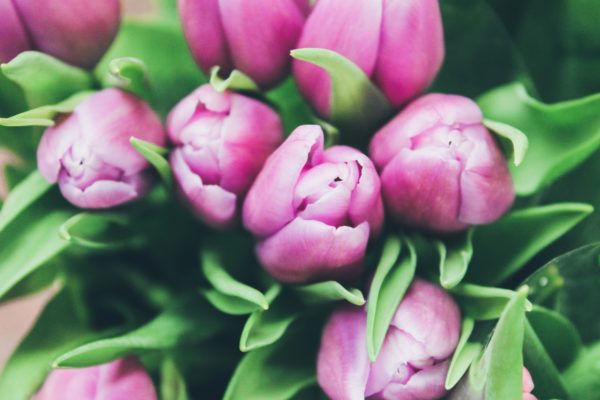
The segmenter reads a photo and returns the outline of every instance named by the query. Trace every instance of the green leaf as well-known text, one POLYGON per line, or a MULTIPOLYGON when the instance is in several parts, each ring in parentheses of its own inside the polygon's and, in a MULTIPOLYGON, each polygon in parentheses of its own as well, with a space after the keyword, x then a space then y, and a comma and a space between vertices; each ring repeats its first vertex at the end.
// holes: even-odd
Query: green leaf
POLYGON ((55 104, 76 93, 93 88, 93 77, 87 72, 81 69, 64 63, 46 54, 33 51, 27 51, 20 54, 9 62, 0 66, 2 73, 10 80, 18 85, 23 91, 30 107, 34 108, 49 104, 55 104))
POLYGON ((135 137, 131 137, 130 142, 135 149, 157 170, 163 182, 169 187, 172 185, 172 175, 170 166, 168 160, 163 156, 168 154, 168 150, 154 144, 135 137))
POLYGON ((366 302, 362 293, 359 289, 345 287, 337 281, 326 281, 307 285, 295 286, 292 288, 305 304, 323 303, 328 302, 344 300, 354 305, 361 306, 366 302))
POLYGON ((87 341, 100 337, 103 333, 95 333, 89 330, 77 317, 76 306, 69 292, 63 290, 47 305, 31 331, 13 354, 6 365, 0 377, 0 397, 13 400, 30 400, 51 370, 51 364, 54 358, 66 351, 87 341))
MULTIPOLYGON (((515 295, 514 291, 507 289, 491 287, 485 287, 467 283, 463 283, 452 289, 451 291, 461 305, 464 311, 467 316, 476 320, 487 320, 496 319, 500 317, 504 311, 507 305, 515 295)), ((532 305, 526 300, 526 305, 527 309, 531 309, 532 305)))
POLYGON ((17 186, 12 189, 4 204, 0 210, 0 232, 12 221, 48 191, 52 186, 35 170, 24 180, 17 186))
POLYGON ((416 267, 416 254, 411 241, 405 240, 405 244, 408 249, 407 255, 401 252, 401 243, 399 238, 392 235, 385 244, 382 255, 371 284, 367 304, 367 319, 366 338, 369 357, 374 363, 380 351, 393 316, 413 279, 416 267))
POLYGON ((43 106, 6 118, 0 118, 0 125, 10 127, 37 126, 49 127, 55 125, 53 120, 57 114, 73 112, 74 108, 94 92, 86 91, 74 94, 66 99, 56 104, 43 106))
POLYGON ((188 400, 189 398, 184 378, 183 377, 172 359, 166 358, 163 362, 161 368, 161 383, 160 387, 161 397, 162 400, 188 400))
POLYGON ((583 399, 597 399, 600 392, 600 364, 598 361, 600 358, 600 342, 598 342, 583 350, 577 359, 563 374, 564 381, 572 398, 576 400, 583 399))
POLYGON ((203 296, 218 310, 224 313, 232 315, 246 315, 257 311, 262 308, 256 304, 255 304, 236 296, 232 296, 213 289, 214 290, 206 290, 202 291, 203 296))
POLYGON ((88 212, 81 212, 70 218, 59 227, 59 235, 62 239, 74 244, 91 249, 112 249, 135 244, 140 242, 142 238, 133 234, 127 227, 131 221, 127 215, 123 214, 107 212, 96 213, 88 212))
POLYGON ((509 142, 512 148, 512 158, 515 166, 519 166, 525 157, 529 144, 527 136, 520 130, 510 125, 500 122, 487 119, 484 119, 483 124, 490 130, 498 135, 502 139, 509 142))
POLYGON ((148 69, 142 60, 132 57, 121 57, 109 61, 107 73, 102 80, 103 87, 116 87, 133 93, 139 97, 149 101, 153 100, 148 74, 148 69))
POLYGON ((218 254, 208 248, 204 248, 201 255, 202 261, 202 271, 210 283, 219 291, 227 295, 239 298, 255 305, 265 310, 269 309, 269 302, 262 292, 235 279, 231 276, 219 262, 218 254))
POLYGON ((600 147, 600 116, 597 111, 600 107, 600 95, 554 104, 545 104, 529 96, 522 84, 514 83, 490 91, 477 100, 486 118, 513 126, 526 134, 530 144, 529 150, 520 166, 511 170, 513 175, 516 192, 521 195, 530 195, 553 182, 582 163, 600 147))
POLYGON ((310 107, 304 98, 299 92, 293 77, 290 77, 281 84, 266 93, 267 100, 274 104, 284 124, 285 130, 288 134, 300 125, 311 124, 315 122, 315 117, 310 107))
POLYGON ((329 75, 331 82, 330 112, 333 123, 341 128, 342 138, 354 143, 366 143, 373 131, 392 110, 391 106, 386 98, 363 71, 350 60, 336 52, 331 50, 316 48, 293 49, 291 55, 296 59, 308 62, 324 69, 329 75), (353 136, 345 137, 344 134, 353 136))
POLYGON ((209 82, 216 92, 223 92, 229 90, 255 92, 259 94, 260 90, 254 81, 249 76, 238 70, 233 70, 226 79, 222 79, 219 75, 220 66, 215 66, 211 69, 209 82))
POLYGON ((298 318, 299 314, 294 304, 287 298, 282 290, 281 285, 276 284, 270 288, 266 295, 267 300, 270 305, 269 310, 260 310, 252 313, 246 322, 243 329, 240 340, 240 351, 245 352, 267 346, 278 341, 285 333, 293 322, 298 318))
POLYGON ((464 375, 473 361, 481 354, 482 346, 476 342, 469 342, 468 340, 474 328, 474 320, 467 317, 463 319, 460 338, 457 346, 451 360, 445 382, 445 388, 448 390, 452 389, 464 375))
POLYGON ((473 245, 476 250, 467 277, 467 281, 485 284, 496 285, 502 282, 520 269, 535 255, 567 232, 593 211, 592 207, 586 204, 570 203, 560 203, 518 210, 511 213, 494 223, 476 228, 473 239, 473 245))
POLYGON ((461 282, 466 273, 473 254, 473 249, 472 240, 473 230, 471 229, 466 233, 445 241, 436 241, 436 246, 440 256, 440 263, 439 267, 440 273, 440 283, 444 288, 449 289, 454 287, 461 282))
POLYGON ((132 331, 119 336, 90 342, 67 352, 57 357, 52 364, 56 367, 67 367, 80 368, 105 363, 116 359, 128 354, 140 354, 153 351, 164 351, 187 345, 201 342, 220 334, 228 325, 228 321, 224 319, 222 315, 217 313, 206 303, 200 298, 195 297, 177 302, 146 324, 132 331))

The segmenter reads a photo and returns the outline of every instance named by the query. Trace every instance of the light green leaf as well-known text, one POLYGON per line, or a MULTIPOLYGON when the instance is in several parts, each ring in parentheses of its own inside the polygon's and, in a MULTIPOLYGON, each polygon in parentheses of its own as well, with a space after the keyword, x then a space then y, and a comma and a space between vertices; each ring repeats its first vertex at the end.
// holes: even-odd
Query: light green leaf
POLYGON ((171 358, 166 358, 163 362, 161 368, 161 383, 160 388, 161 396, 161 400, 187 400, 189 399, 184 378, 171 358))
POLYGON ((374 363, 380 351, 393 316, 413 279, 416 267, 416 254, 412 243, 405 239, 404 243, 409 252, 401 252, 401 243, 399 237, 391 236, 385 244, 382 255, 371 284, 367 304, 367 319, 366 338, 369 357, 374 363))
POLYGON ((140 236, 135 236, 133 232, 127 228, 131 221, 127 215, 123 214, 107 212, 99 213, 85 212, 81 212, 68 219, 59 229, 59 236, 68 242, 84 247, 92 249, 104 249, 117 248, 129 245, 133 246, 142 240, 140 236))
POLYGON ((59 102, 76 93, 93 88, 93 77, 87 72, 81 69, 67 64, 46 54, 33 51, 27 51, 20 54, 9 62, 0 66, 2 73, 10 80, 18 85, 23 91, 30 108, 34 108, 59 102))
POLYGON ((448 390, 452 389, 464 375, 473 361, 481 354, 482 346, 476 342, 469 342, 468 340, 474 328, 474 320, 467 317, 463 319, 460 338, 457 346, 451 360, 445 382, 445 388, 448 390))
POLYGON ((135 137, 131 137, 130 142, 135 149, 157 170, 163 182, 169 187, 172 185, 172 175, 170 166, 168 161, 164 156, 168 154, 168 150, 154 144, 135 137))
POLYGON ((43 195, 52 187, 37 171, 34 171, 24 180, 18 185, 12 189, 8 197, 0 210, 0 232, 11 222, 43 195))
POLYGON ((110 61, 108 65, 108 69, 106 74, 102 81, 103 87, 116 87, 133 93, 139 97, 149 101, 153 100, 148 74, 148 69, 142 60, 132 57, 120 57, 110 61))
POLYGON ((448 289, 452 288, 461 282, 467 272, 469 264, 473 255, 472 237, 473 231, 472 229, 463 234, 455 238, 444 241, 436 241, 436 246, 440 256, 440 263, 439 267, 440 273, 440 283, 444 288, 448 289))
POLYGON ((529 144, 527 136, 520 130, 510 125, 500 122, 487 119, 484 119, 483 124, 490 130, 498 135, 502 139, 509 142, 512 147, 512 158, 515 166, 519 166, 525 157, 529 144))
POLYGON ((292 49, 291 56, 299 60, 305 61, 322 68, 328 73, 331 80, 331 94, 330 98, 331 104, 331 119, 333 123, 341 128, 343 138, 355 143, 366 143, 373 131, 392 110, 391 106, 386 98, 363 71, 350 60, 336 52, 331 50, 315 48, 292 49))
POLYGON ((307 304, 311 304, 345 300, 354 305, 361 306, 365 304, 365 300, 361 290, 354 288, 347 288, 336 281, 327 281, 306 285, 294 286, 293 289, 301 299, 301 300, 307 304))
POLYGON ((467 277, 467 281, 485 284, 496 285, 502 282, 511 276, 521 268, 535 255, 567 232, 592 212, 593 208, 589 205, 576 203, 558 203, 549 205, 518 210, 511 213, 494 223, 476 228, 473 239, 473 245, 476 250, 467 277))
MULTIPOLYGON (((467 283, 463 283, 452 289, 451 291, 461 305, 464 311, 467 316, 476 320, 490 320, 499 318, 509 302, 514 298, 515 292, 511 290, 507 289, 491 287, 485 287, 467 283)), ((526 306, 529 311, 532 307, 531 302, 526 301, 526 306)))
POLYGON ((596 95, 555 104, 545 104, 531 97, 522 84, 514 83, 490 91, 477 100, 487 119, 510 125, 524 132, 529 140, 529 150, 519 168, 512 168, 516 192, 521 195, 530 195, 553 182, 583 162, 600 147, 600 115, 597 111, 600 107, 600 95, 596 95))
POLYGON ((249 76, 238 70, 233 70, 226 79, 222 79, 219 75, 220 66, 215 66, 211 69, 209 82, 216 92, 223 92, 227 90, 239 91, 260 92, 260 90, 254 81, 249 76))
POLYGON ((73 112, 74 108, 94 92, 86 91, 77 93, 58 103, 51 105, 46 105, 6 118, 0 118, 0 125, 10 127, 37 126, 49 127, 55 125, 53 120, 57 114, 73 112))
POLYGON ((261 307, 254 303, 248 301, 236 296, 232 296, 213 289, 214 290, 206 290, 202 291, 203 296, 217 309, 225 314, 236 315, 246 315, 252 313, 261 309, 261 307))
POLYGON ((576 400, 585 399, 597 399, 598 393, 600 393, 600 364, 598 361, 600 358, 600 341, 582 351, 576 361, 564 372, 563 377, 565 383, 567 387, 572 399, 576 400))

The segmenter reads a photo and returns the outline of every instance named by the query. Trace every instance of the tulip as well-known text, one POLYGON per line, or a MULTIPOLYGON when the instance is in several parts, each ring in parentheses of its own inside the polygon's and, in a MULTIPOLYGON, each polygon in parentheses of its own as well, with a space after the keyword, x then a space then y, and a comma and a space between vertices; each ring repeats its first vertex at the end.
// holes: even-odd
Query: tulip
POLYGON ((0 0, 0 13, 3 17, 3 22, 0 26, 0 62, 8 62, 19 53, 26 50, 37 50, 51 55, 71 64, 86 68, 92 68, 100 59, 110 45, 117 33, 120 20, 120 6, 118 0, 87 1, 75 0, 50 1, 44 0, 0 0))
MULTIPOLYGON (((485 400, 485 393, 483 389, 479 390, 470 384, 468 374, 463 377, 459 383, 449 396, 449 400, 485 400)), ((534 384, 531 375, 525 366, 522 371, 522 400, 538 400, 531 392, 534 388, 534 384)))
POLYGON ((522 385, 523 395, 523 400, 537 400, 537 398, 531 393, 534 388, 534 383, 532 378, 531 375, 528 370, 524 366, 523 371, 522 385))
POLYGON ((117 89, 106 89, 89 97, 76 107, 72 114, 59 118, 56 125, 47 129, 43 135, 37 151, 38 168, 45 179, 51 183, 57 182, 64 197, 77 207, 94 209, 111 207, 138 199, 148 191, 153 181, 153 176, 148 168, 150 164, 129 144, 132 136, 159 145, 164 145, 166 138, 160 120, 150 107, 133 95, 117 89))
POLYGON ((366 314, 363 308, 344 306, 334 312, 325 326, 318 355, 317 374, 319 385, 334 400, 361 400, 366 398, 387 400, 398 399, 428 400, 441 398, 447 393, 444 386, 450 359, 458 343, 460 327, 460 313, 458 307, 447 293, 439 287, 419 279, 415 279, 396 311, 388 330, 380 354, 373 364, 368 359, 365 335, 366 329, 366 314))
POLYGON ((360 273, 362 261, 370 235, 379 232, 383 221, 383 208, 380 192, 380 180, 371 161, 356 149, 344 146, 335 146, 323 152, 323 133, 320 127, 315 125, 304 125, 296 129, 288 138, 268 159, 249 192, 243 206, 243 219, 245 227, 260 239, 257 249, 259 260, 270 274, 281 281, 293 283, 335 278, 352 279, 360 273))
MULTIPOLYGON (((398 107, 419 94, 432 82, 441 66, 444 56, 444 45, 442 24, 438 0, 319 0, 307 20, 298 45, 299 48, 323 48, 335 51, 355 63, 381 90, 393 106, 398 107)), ((329 117, 331 112, 331 84, 327 73, 322 69, 303 61, 295 60, 293 66, 294 74, 300 90, 318 112, 325 117, 329 117)))
POLYGON ((34 400, 127 400, 131 399, 144 400, 154 400, 158 398, 150 376, 135 357, 126 357, 106 364, 80 369, 57 369, 50 373, 40 391, 34 396, 34 400))
POLYGON ((289 53, 295 46, 300 35, 303 24, 309 9, 308 0, 179 0, 178 5, 185 35, 189 46, 195 59, 205 73, 209 72, 213 66, 220 66, 223 73, 228 73, 235 68, 245 73, 262 87, 271 87, 280 81, 287 72, 290 60, 289 53))
POLYGON ((168 135, 177 148, 172 152, 170 161, 180 192, 199 218, 212 226, 223 228, 231 226, 239 217, 238 210, 248 189, 267 158, 283 140, 283 129, 281 121, 277 113, 259 101, 233 92, 218 93, 209 85, 204 85, 185 98, 173 109, 168 118, 168 135))
POLYGON ((370 144, 370 155, 381 173, 383 196, 389 212, 400 222, 411 226, 442 232, 458 231, 473 225, 491 223, 504 214, 514 201, 514 192, 506 161, 498 145, 490 133, 482 124, 482 113, 478 106, 468 98, 453 95, 429 94, 413 102, 375 135, 370 144))

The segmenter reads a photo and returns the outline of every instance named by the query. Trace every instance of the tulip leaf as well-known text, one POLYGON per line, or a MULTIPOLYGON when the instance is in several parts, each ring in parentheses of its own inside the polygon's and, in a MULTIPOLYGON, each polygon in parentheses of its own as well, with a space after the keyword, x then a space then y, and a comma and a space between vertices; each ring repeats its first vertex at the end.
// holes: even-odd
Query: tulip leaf
POLYGON ((476 250, 467 277, 468 281, 477 283, 495 285, 499 284, 511 276, 526 264, 535 255, 567 232, 592 212, 593 208, 587 204, 575 203, 558 203, 544 206, 522 209, 513 212, 492 224, 476 228, 473 239, 473 245, 476 250))
POLYGON ((77 93, 58 103, 51 105, 47 105, 32 109, 8 118, 0 118, 0 125, 10 127, 38 126, 47 127, 53 126, 55 124, 53 120, 57 114, 71 113, 75 108, 79 104, 94 92, 89 91, 86 91, 77 93))
POLYGON ((224 319, 222 315, 217 313, 205 302, 199 297, 193 297, 176 302, 148 323, 134 330, 119 336, 90 342, 69 351, 57 357, 53 363, 53 367, 63 367, 80 368, 105 363, 130 354, 139 354, 152 351, 166 351, 180 346, 196 344, 211 338, 221 333, 227 328, 229 321, 224 319))
POLYGON ((49 184, 41 175, 38 171, 33 171, 28 177, 13 188, 0 210, 0 232, 24 211, 43 195, 48 192, 53 185, 49 184))
POLYGON ((531 97, 521 83, 514 83, 490 91, 477 100, 486 118, 512 126, 524 132, 529 140, 529 150, 518 168, 511 168, 516 192, 521 195, 530 195, 553 182, 582 163, 600 147, 600 115, 597 111, 600 107, 600 94, 555 104, 545 104, 531 97))
POLYGON ((397 308, 412 282, 416 268, 416 254, 412 243, 405 238, 404 242, 408 252, 402 252, 401 240, 397 237, 391 236, 384 245, 383 252, 371 284, 367 304, 367 317, 366 338, 369 357, 373 363, 379 354, 389 327, 397 308))
POLYGON ((48 303, 32 329, 10 358, 0 376, 0 398, 15 400, 30 400, 44 380, 50 369, 51 364, 54 358, 66 351, 87 341, 102 337, 103 333, 94 332, 88 329, 78 317, 77 306, 69 291, 63 289, 48 303))
POLYGON ((135 149, 156 169, 165 185, 169 187, 172 185, 172 175, 169 163, 164 156, 168 154, 168 150, 154 144, 135 137, 131 137, 130 142, 135 149))
POLYGON ((161 398, 163 400, 188 400, 189 398, 184 378, 181 374, 173 360, 169 358, 166 358, 161 365, 161 382, 160 386, 161 398))
POLYGON ((487 119, 484 119, 483 123, 489 130, 493 132, 502 139, 509 142, 512 148, 512 158, 515 166, 519 166, 522 162, 526 154, 529 144, 527 136, 520 130, 510 125, 500 122, 487 119))
POLYGON ((139 97, 151 102, 153 98, 148 75, 148 70, 144 62, 139 59, 132 57, 121 57, 109 61, 107 72, 102 82, 104 87, 116 87, 133 93, 139 97))
POLYGON ((269 306, 269 310, 258 310, 251 314, 245 324, 240 339, 240 351, 246 352, 270 345, 278 341, 285 333, 293 322, 298 318, 299 314, 294 304, 292 304, 283 291, 281 285, 276 284, 267 292, 266 296, 269 306))
POLYGON ((293 289, 305 304, 311 304, 328 302, 344 300, 354 305, 361 306, 366 302, 362 293, 359 289, 353 288, 348 289, 336 281, 327 281, 301 286, 294 286, 293 289))
POLYGON ((261 309, 259 305, 243 299, 239 297, 226 294, 217 290, 212 289, 202 291, 203 295, 211 305, 223 313, 233 315, 245 315, 250 314, 261 309))
POLYGON ((250 77, 238 70, 233 70, 226 79, 222 79, 219 75, 220 66, 215 66, 211 69, 209 82, 216 92, 224 92, 228 90, 260 93, 260 89, 250 77))
POLYGON ((436 246, 440 256, 440 283, 444 288, 449 289, 454 287, 461 282, 466 273, 473 254, 472 236, 473 230, 471 229, 466 233, 445 241, 436 241, 436 246))
POLYGON ((446 390, 450 390, 456 385, 466 372, 473 361, 480 355, 482 348, 481 344, 474 342, 469 342, 468 340, 474 328, 474 320, 467 317, 463 319, 460 338, 457 346, 451 360, 445 382, 445 386, 446 390))
POLYGON ((315 122, 315 117, 310 107, 304 98, 300 93, 297 87, 293 77, 290 76, 281 84, 269 91, 265 94, 266 98, 275 106, 284 124, 285 130, 288 134, 301 125, 312 124, 315 122))
POLYGON ((322 68, 328 73, 331 80, 331 119, 335 125, 341 128, 342 135, 352 133, 358 137, 341 137, 355 143, 364 144, 369 138, 373 131, 392 111, 392 107, 386 98, 370 79, 360 68, 347 58, 332 50, 317 48, 304 48, 292 50, 291 55, 298 60, 305 61, 322 68))
POLYGON ((91 249, 105 249, 122 247, 128 245, 133 245, 141 241, 141 237, 135 237, 130 230, 126 228, 131 222, 129 217, 124 214, 106 212, 104 213, 81 212, 70 218, 59 227, 59 235, 62 239, 74 244, 91 249))
POLYGON ((10 80, 18 85, 23 91, 28 104, 32 108, 59 102, 76 93, 90 89, 94 86, 91 74, 79 68, 67 64, 46 54, 34 51, 27 51, 20 54, 9 62, 0 66, 2 73, 10 80))
POLYGON ((600 342, 597 342, 591 346, 582 350, 575 362, 563 373, 563 379, 567 387, 572 399, 596 399, 600 389, 600 364, 598 361, 600 358, 600 342))
MULTIPOLYGON (((487 320, 496 319, 500 317, 506 306, 512 298, 514 298, 515 292, 508 289, 480 286, 468 283, 463 283, 452 289, 451 291, 463 308, 466 315, 471 318, 477 320, 487 320)), ((526 300, 526 305, 527 309, 532 309, 532 304, 526 300)))
POLYGON ((262 292, 235 279, 229 274, 221 264, 217 253, 208 248, 204 248, 201 255, 202 263, 202 270, 204 274, 213 287, 222 293, 254 304, 265 311, 269 308, 269 302, 262 292))

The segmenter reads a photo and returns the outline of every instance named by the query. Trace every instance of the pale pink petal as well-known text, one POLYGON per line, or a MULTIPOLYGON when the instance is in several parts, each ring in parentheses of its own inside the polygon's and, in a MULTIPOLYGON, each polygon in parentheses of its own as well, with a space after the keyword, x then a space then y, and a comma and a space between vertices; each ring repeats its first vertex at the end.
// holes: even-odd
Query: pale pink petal
POLYGON ((57 182, 61 168, 61 160, 73 144, 80 139, 81 129, 78 118, 75 114, 70 114, 72 115, 59 117, 56 122, 56 125, 46 129, 41 139, 37 149, 37 162, 39 171, 48 182, 52 183, 57 182))

